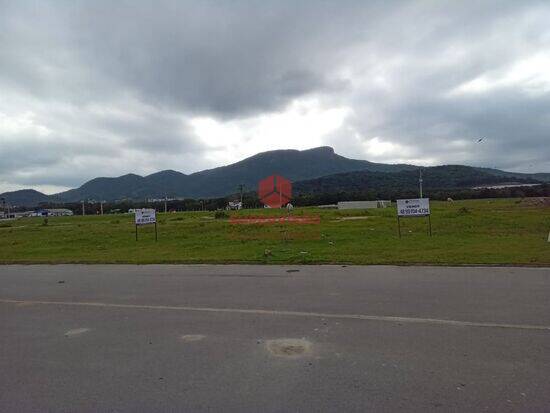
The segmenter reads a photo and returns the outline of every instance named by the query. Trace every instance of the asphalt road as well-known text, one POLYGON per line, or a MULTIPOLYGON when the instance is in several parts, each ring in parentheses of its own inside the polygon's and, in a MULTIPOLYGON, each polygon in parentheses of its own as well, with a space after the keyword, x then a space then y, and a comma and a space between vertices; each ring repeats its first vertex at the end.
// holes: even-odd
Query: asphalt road
POLYGON ((482 268, 314 266, 63 266, 0 266, 0 412, 74 412, 233 411, 238 412, 373 411, 550 412, 550 268, 482 268))

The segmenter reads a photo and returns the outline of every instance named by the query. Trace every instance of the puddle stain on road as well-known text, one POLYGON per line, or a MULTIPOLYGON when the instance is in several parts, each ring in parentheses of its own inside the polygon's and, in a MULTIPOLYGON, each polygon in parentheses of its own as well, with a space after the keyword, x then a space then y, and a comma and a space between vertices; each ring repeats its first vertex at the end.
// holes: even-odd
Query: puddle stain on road
POLYGON ((274 356, 278 357, 295 358, 302 357, 310 354, 312 345, 309 341, 302 339, 282 338, 284 339, 275 339, 266 341, 266 347, 269 353, 274 356))
POLYGON ((205 337, 205 335, 197 334, 189 334, 187 335, 183 335, 180 337, 183 342, 193 342, 203 340, 205 337))
POLYGON ((78 329, 73 329, 69 330, 64 334, 66 338, 67 337, 71 337, 79 335, 90 331, 90 329, 88 328, 76 328, 78 329))

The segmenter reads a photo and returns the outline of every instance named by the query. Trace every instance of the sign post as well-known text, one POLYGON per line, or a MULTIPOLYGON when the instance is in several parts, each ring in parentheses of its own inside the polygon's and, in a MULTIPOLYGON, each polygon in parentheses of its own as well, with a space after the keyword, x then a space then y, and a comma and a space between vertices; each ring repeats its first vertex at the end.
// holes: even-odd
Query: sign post
POLYGON ((401 238, 400 222, 400 218, 411 217, 427 217, 428 225, 427 233, 430 237, 432 235, 431 224, 431 215, 430 211, 429 198, 419 198, 417 199, 405 199, 397 200, 397 212, 398 230, 399 238, 401 238))
MULTIPOLYGON (((397 217, 398 227, 398 233, 400 239, 401 237, 400 222, 400 218, 399 213, 397 217)), ((136 228, 136 238, 137 236, 137 226, 136 228)))
POLYGON ((156 209, 135 209, 135 234, 136 242, 138 239, 138 226, 152 224, 154 224, 155 228, 155 241, 159 240, 158 239, 157 225, 156 216, 156 209))

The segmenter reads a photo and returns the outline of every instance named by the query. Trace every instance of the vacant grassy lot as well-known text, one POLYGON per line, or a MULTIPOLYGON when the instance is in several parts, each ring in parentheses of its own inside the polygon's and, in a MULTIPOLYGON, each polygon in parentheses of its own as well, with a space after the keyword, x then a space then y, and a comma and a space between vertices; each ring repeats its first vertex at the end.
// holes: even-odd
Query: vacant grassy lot
MULTIPOLYGON (((402 239, 397 238, 396 208, 363 211, 359 210, 338 211, 311 208, 295 209, 293 215, 320 215, 320 224, 234 225, 224 218, 215 220, 213 212, 189 212, 158 215, 159 240, 155 243, 153 226, 139 227, 139 241, 135 242, 133 215, 116 215, 50 218, 46 226, 42 218, 30 218, 0 223, 0 263, 296 263, 400 264, 405 263, 459 264, 509 264, 550 265, 550 244, 547 239, 550 228, 550 208, 532 200, 489 200, 459 201, 452 203, 432 202, 432 238, 426 235, 426 219, 412 218, 402 220, 402 239)), ((282 210, 246 210, 230 213, 237 216, 282 215, 282 210)))

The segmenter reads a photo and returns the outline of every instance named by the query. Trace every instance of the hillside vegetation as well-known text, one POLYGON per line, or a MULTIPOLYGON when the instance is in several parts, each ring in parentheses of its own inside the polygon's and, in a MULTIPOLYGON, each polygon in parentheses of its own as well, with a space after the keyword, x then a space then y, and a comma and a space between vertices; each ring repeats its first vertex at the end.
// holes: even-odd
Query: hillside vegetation
MULTIPOLYGON (((353 192, 364 192, 369 190, 380 191, 384 190, 405 191, 419 188, 419 171, 402 171, 391 173, 385 173, 366 171, 355 171, 346 173, 337 174, 310 180, 298 182, 293 186, 296 194, 310 193, 353 192)), ((510 177, 504 176, 495 176, 472 167, 457 165, 447 165, 443 166, 422 168, 423 174, 423 185, 426 190, 433 189, 448 189, 465 188, 483 185, 511 182, 510 177)), ((537 182, 532 179, 517 179, 513 182, 530 183, 537 182)))
POLYGON ((407 165, 391 165, 371 163, 367 161, 350 159, 335 154, 332 148, 322 147, 304 151, 290 150, 280 150, 261 153, 236 163, 230 165, 186 175, 175 171, 163 171, 144 177, 132 174, 116 178, 97 178, 84 184, 79 188, 55 195, 58 201, 68 202, 82 199, 111 200, 127 198, 136 199, 172 197, 199 198, 224 196, 234 192, 239 184, 243 184, 248 190, 255 189, 259 180, 273 174, 281 174, 293 181, 308 179, 344 172, 365 169, 380 171, 397 171, 411 167, 407 165))

